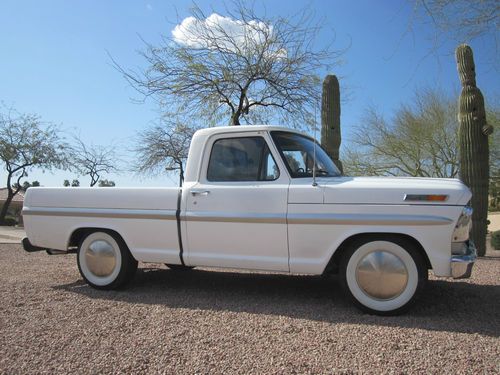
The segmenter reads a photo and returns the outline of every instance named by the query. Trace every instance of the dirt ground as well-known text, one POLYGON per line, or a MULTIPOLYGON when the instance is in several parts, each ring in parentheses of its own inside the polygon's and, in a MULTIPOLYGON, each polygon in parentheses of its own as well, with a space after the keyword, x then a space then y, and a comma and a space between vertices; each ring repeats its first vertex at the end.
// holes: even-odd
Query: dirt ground
POLYGON ((408 314, 397 317, 377 317, 360 313, 343 298, 336 278, 328 278, 199 269, 183 272, 167 270, 163 265, 142 265, 130 287, 122 291, 97 291, 84 284, 78 272, 74 255, 49 256, 44 253, 25 253, 18 244, 1 244, 0 249, 0 373, 11 374, 44 373, 156 373, 176 374, 191 373, 380 373, 492 374, 500 372, 500 258, 491 256, 478 260, 471 279, 463 281, 431 279, 423 297, 408 314))

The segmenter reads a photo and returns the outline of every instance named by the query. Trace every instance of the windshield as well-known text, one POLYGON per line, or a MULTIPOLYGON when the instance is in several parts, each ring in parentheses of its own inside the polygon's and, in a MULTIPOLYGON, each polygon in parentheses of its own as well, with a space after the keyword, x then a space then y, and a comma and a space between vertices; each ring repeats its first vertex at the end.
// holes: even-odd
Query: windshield
MULTIPOLYGON (((292 177, 294 178, 313 177, 314 150, 314 141, 310 138, 295 133, 276 131, 270 132, 292 177)), ((341 176, 340 172, 333 162, 323 149, 316 142, 316 176, 321 177, 330 177, 341 176)))

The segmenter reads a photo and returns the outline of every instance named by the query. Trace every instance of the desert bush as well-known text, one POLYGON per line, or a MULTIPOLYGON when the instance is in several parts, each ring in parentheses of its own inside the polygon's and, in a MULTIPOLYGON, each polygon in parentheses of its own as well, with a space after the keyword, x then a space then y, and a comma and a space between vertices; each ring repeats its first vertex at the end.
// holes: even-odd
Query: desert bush
POLYGON ((4 220, 3 225, 8 226, 15 226, 17 223, 17 219, 13 217, 10 216, 6 216, 4 220))
POLYGON ((491 236, 491 243, 492 247, 496 250, 500 250, 500 230, 493 232, 491 236))

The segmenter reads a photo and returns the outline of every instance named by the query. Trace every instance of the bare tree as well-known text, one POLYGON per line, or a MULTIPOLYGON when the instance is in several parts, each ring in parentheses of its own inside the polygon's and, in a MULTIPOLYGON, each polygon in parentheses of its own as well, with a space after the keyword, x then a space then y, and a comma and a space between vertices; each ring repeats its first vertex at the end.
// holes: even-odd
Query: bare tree
MULTIPOLYGON (((103 173, 107 173, 118 172, 117 163, 117 157, 113 145, 107 147, 95 145, 86 145, 79 137, 75 137, 75 145, 72 150, 72 158, 71 162, 73 166, 81 175, 90 177, 91 179, 90 186, 93 187, 98 183, 103 173)), ((73 183, 72 186, 76 186, 73 183)))
MULTIPOLYGON (((454 44, 470 43, 477 39, 483 41, 485 45, 494 46, 487 51, 489 63, 495 70, 499 71, 498 44, 500 21, 500 6, 498 0, 411 0, 414 6, 412 15, 405 34, 413 33, 414 24, 419 23, 425 26, 431 26, 420 29, 419 33, 423 32, 428 40, 429 46, 428 53, 421 60, 433 55, 439 59, 440 51, 446 50, 448 41, 454 44)), ((449 53, 454 53, 452 49, 449 53)))
POLYGON ((191 139, 195 131, 192 127, 177 123, 164 123, 149 128, 141 132, 139 135, 135 149, 137 156, 137 161, 134 168, 138 173, 149 175, 156 175, 166 171, 179 171, 179 186, 181 186, 184 178, 184 164, 187 158, 191 139))
POLYGON ((346 175, 396 175, 426 177, 456 177, 458 173, 458 157, 457 136, 458 126, 456 116, 456 102, 439 91, 427 90, 419 90, 415 97, 414 105, 402 105, 396 112, 392 121, 388 122, 372 108, 367 111, 362 125, 357 128, 350 142, 354 147, 348 148, 343 157, 346 162, 346 175))
POLYGON ((21 182, 24 177, 28 176, 28 172, 34 168, 45 170, 51 170, 55 168, 64 168, 68 167, 67 155, 68 147, 62 138, 56 126, 49 124, 43 124, 39 116, 30 114, 19 114, 12 110, 8 110, 6 114, 0 114, 0 159, 4 163, 7 174, 7 198, 0 212, 0 223, 4 222, 7 211, 14 197, 24 186, 21 182))
POLYGON ((424 12, 432 21, 440 31, 452 35, 458 43, 469 42, 476 38, 487 34, 496 35, 500 26, 500 3, 496 0, 481 0, 477 1, 461 0, 416 0, 416 9, 424 12))
POLYGON ((250 123, 273 116, 290 125, 306 126, 312 121, 313 109, 319 97, 320 80, 317 75, 319 69, 336 64, 343 51, 333 51, 331 47, 315 48, 314 41, 322 25, 315 20, 311 13, 305 10, 297 16, 290 18, 283 17, 269 18, 257 16, 253 10, 242 2, 234 4, 234 10, 227 10, 227 17, 216 14, 207 15, 197 6, 191 9, 191 14, 173 29, 171 37, 166 36, 158 47, 146 43, 146 50, 141 53, 148 66, 144 71, 127 71, 114 61, 115 66, 136 89, 147 97, 152 96, 169 108, 179 109, 188 114, 205 118, 210 126, 224 119, 230 124, 250 123))

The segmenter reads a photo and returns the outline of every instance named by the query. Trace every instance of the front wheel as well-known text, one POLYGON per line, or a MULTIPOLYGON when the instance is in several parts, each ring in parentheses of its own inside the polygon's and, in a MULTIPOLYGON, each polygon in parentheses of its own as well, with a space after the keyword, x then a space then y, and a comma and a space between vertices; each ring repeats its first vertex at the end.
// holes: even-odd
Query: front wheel
POLYGON ((427 281, 428 273, 426 265, 420 253, 410 241, 396 237, 389 239, 361 239, 352 244, 343 255, 340 266, 341 280, 344 290, 357 307, 366 312, 379 315, 396 315, 406 311, 417 298, 427 281))
POLYGON ((138 262, 132 256, 125 242, 117 235, 110 232, 96 231, 89 234, 81 241, 77 254, 77 260, 79 271, 86 282, 91 286, 97 289, 116 289, 124 285, 131 280, 137 269, 138 262))

